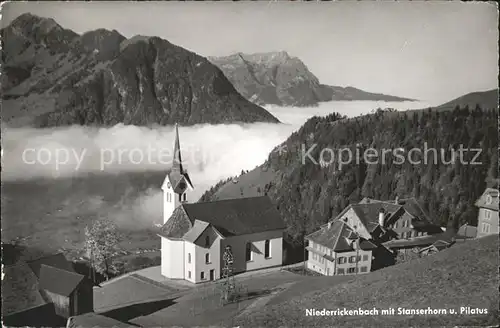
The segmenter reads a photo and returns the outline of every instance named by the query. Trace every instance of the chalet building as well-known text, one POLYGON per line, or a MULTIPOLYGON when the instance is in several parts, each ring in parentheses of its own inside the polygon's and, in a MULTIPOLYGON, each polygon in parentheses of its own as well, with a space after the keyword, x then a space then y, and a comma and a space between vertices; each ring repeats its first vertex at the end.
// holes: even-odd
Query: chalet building
POLYGON ((388 204, 385 206, 392 206, 392 211, 397 209, 393 206, 401 207, 403 211, 402 215, 387 222, 388 225, 395 234, 396 239, 408 239, 435 234, 442 233, 442 229, 439 226, 432 223, 429 217, 415 198, 400 199, 397 196, 394 202, 376 200, 368 198, 364 198, 359 204, 381 203, 388 204))
POLYGON ((38 284, 40 292, 45 301, 54 304, 56 314, 64 318, 93 311, 93 285, 91 281, 84 276, 75 272, 72 263, 67 260, 63 254, 59 253, 51 256, 45 257, 29 262, 28 264, 38 278, 38 284))
POLYGON ((479 238, 487 235, 499 233, 499 190, 491 188, 487 188, 480 198, 476 201, 475 205, 479 208, 478 214, 477 237, 479 238))
POLYGON ((395 263, 395 251, 386 245, 394 240, 409 241, 443 232, 438 226, 432 224, 423 210, 415 199, 404 199, 392 201, 382 201, 365 198, 360 203, 347 206, 335 219, 323 226, 317 231, 307 236, 308 245, 306 249, 308 253, 307 268, 325 275, 348 274, 358 274, 370 272, 395 263))
POLYGON ((226 246, 231 246, 234 258, 233 269, 235 273, 277 266, 282 265, 284 224, 276 208, 267 196, 259 197, 234 199, 200 203, 190 203, 190 193, 195 189, 190 178, 182 164, 178 131, 176 126, 173 163, 171 171, 166 177, 162 187, 164 195, 164 221, 159 233, 161 240, 161 272, 163 276, 173 279, 182 279, 195 283, 220 279, 223 265, 222 256, 226 246))
POLYGON ((93 287, 91 281, 84 276, 76 273, 71 262, 66 259, 63 254, 57 254, 26 262, 22 261, 6 268, 7 275, 13 285, 23 286, 15 294, 3 298, 9 304, 10 296, 27 300, 24 307, 14 306, 7 305, 8 312, 4 314, 4 323, 8 326, 52 327, 57 326, 64 326, 68 317, 93 311, 93 287))
POLYGON ((311 234, 306 237, 309 243, 307 250, 309 254, 307 265, 308 269, 318 272, 324 275, 367 273, 371 271, 371 265, 373 257, 372 251, 378 247, 368 240, 361 237, 342 220, 335 220, 322 227, 321 229, 311 234))
POLYGON ((42 293, 48 301, 54 304, 56 314, 62 317, 67 318, 71 316, 92 311, 89 300, 93 297, 93 292, 92 285, 86 281, 85 276, 72 272, 45 265, 42 265, 40 273, 40 280, 39 285, 42 293))

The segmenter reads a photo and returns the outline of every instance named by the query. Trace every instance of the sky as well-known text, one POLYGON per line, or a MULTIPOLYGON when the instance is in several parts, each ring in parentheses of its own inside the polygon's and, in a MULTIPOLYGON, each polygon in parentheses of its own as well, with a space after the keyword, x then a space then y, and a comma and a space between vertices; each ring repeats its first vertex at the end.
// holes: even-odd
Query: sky
POLYGON ((290 55, 299 57, 319 79, 321 83, 343 86, 352 86, 371 92, 378 92, 436 103, 442 103, 470 92, 498 88, 498 7, 489 3, 437 2, 349 2, 284 2, 280 1, 234 2, 96 2, 10 2, 2 5, 2 26, 6 25, 22 13, 29 12, 40 16, 53 18, 64 27, 80 33, 99 28, 115 29, 128 38, 138 34, 158 36, 204 56, 223 56, 238 52, 250 53, 274 51, 287 51, 290 55))

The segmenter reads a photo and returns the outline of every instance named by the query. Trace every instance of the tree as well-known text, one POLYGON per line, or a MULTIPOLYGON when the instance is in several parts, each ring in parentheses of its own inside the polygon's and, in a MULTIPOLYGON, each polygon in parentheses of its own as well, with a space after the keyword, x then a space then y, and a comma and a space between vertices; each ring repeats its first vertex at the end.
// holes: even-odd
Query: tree
POLYGON ((90 265, 95 271, 104 275, 107 281, 110 275, 110 270, 112 266, 112 257, 116 252, 118 248, 118 244, 120 240, 120 236, 114 223, 106 219, 97 219, 92 225, 85 228, 85 238, 86 236, 85 244, 88 255, 90 259, 90 265))

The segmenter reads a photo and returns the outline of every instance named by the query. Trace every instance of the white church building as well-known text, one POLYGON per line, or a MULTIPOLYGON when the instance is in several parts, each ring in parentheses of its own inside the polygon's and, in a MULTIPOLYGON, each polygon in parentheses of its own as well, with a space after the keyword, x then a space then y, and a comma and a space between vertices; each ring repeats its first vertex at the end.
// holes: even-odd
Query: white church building
POLYGON ((231 246, 234 259, 233 268, 234 273, 273 267, 282 265, 284 224, 275 206, 267 196, 234 199, 197 203, 191 203, 190 195, 195 187, 182 164, 178 128, 176 124, 173 162, 171 170, 167 175, 162 186, 163 194, 163 225, 160 230, 161 244, 161 274, 169 279, 184 279, 193 283, 197 283, 220 279, 222 270, 222 255, 227 245, 231 246))

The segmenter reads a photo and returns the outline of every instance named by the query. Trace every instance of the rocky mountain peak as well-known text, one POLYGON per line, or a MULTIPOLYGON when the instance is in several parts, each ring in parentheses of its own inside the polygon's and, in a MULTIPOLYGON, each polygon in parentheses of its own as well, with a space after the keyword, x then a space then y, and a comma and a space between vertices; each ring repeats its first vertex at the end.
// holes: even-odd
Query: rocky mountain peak
POLYGON ((70 30, 65 29, 59 25, 56 21, 51 18, 44 18, 30 13, 26 13, 21 15, 14 20, 5 28, 1 30, 4 46, 11 55, 15 56, 16 53, 23 52, 29 45, 41 47, 48 49, 51 53, 58 53, 68 51, 71 43, 80 35, 70 30))
POLYGON ((81 48, 81 50, 91 51, 98 55, 101 59, 106 60, 113 58, 119 54, 120 50, 120 45, 126 38, 115 30, 100 29, 96 29, 85 33, 79 37, 74 41, 74 47, 81 48))
POLYGON ((127 39, 115 30, 98 29, 79 35, 58 25, 54 20, 42 18, 29 14, 24 14, 2 31, 4 46, 3 53, 4 61, 1 85, 3 98, 3 119, 11 125, 19 126, 30 125, 45 127, 77 124, 82 125, 103 125, 108 126, 120 123, 137 125, 194 124, 206 123, 211 124, 243 122, 279 122, 272 114, 242 97, 219 69, 203 57, 158 37, 138 35, 127 39))

